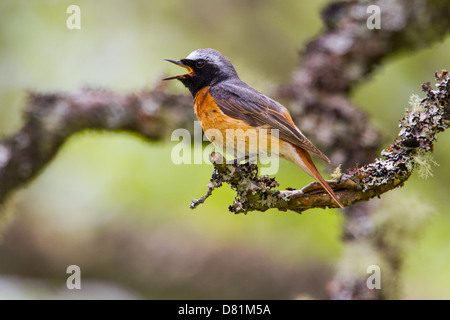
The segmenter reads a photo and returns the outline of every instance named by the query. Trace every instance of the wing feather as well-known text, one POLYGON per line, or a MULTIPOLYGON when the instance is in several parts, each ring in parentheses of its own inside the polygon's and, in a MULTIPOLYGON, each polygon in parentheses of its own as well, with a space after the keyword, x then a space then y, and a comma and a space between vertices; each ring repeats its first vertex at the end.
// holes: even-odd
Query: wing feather
POLYGON ((210 93, 215 102, 223 113, 230 117, 244 121, 250 125, 256 127, 279 130, 279 138, 289 142, 296 146, 304 149, 324 160, 330 162, 328 158, 304 136, 294 123, 286 108, 277 102, 269 98, 245 83, 237 79, 230 81, 226 81, 210 87, 210 93))

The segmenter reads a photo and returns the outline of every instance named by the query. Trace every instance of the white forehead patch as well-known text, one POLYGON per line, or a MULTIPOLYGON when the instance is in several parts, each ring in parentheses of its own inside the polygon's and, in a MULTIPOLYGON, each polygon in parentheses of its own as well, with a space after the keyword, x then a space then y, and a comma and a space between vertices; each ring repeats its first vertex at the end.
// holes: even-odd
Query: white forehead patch
POLYGON ((223 61, 221 60, 219 55, 212 52, 208 52, 207 53, 205 49, 199 49, 190 53, 190 54, 185 58, 191 60, 196 60, 201 59, 209 61, 216 65, 220 67, 224 65, 223 61))

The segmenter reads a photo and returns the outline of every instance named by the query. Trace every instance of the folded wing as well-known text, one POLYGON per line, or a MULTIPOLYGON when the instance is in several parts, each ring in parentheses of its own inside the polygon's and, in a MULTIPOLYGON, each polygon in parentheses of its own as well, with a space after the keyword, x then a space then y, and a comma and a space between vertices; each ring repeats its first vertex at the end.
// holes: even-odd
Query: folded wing
POLYGON ((270 129, 279 129, 279 138, 292 144, 308 151, 326 161, 330 162, 328 158, 304 136, 294 123, 289 113, 285 107, 256 90, 238 79, 223 82, 210 88, 210 93, 215 102, 223 113, 230 117, 244 121, 250 125, 256 127, 270 129))

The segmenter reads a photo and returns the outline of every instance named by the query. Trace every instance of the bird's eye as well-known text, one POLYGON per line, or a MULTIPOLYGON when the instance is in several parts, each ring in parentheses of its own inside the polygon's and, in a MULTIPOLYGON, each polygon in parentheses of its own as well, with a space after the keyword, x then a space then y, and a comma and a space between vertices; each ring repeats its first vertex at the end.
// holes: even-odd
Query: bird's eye
POLYGON ((205 60, 200 60, 196 61, 196 66, 197 68, 201 68, 205 66, 206 63, 205 60))

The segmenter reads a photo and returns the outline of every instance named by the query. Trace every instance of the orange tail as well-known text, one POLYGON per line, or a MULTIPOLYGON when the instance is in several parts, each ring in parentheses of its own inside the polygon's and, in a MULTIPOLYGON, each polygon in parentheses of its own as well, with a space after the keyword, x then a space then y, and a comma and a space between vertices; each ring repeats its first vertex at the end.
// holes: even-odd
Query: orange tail
POLYGON ((344 208, 344 206, 337 197, 331 188, 319 173, 308 152, 298 147, 295 147, 296 150, 299 156, 302 160, 305 166, 307 167, 311 174, 322 186, 335 201, 341 208, 344 208))

